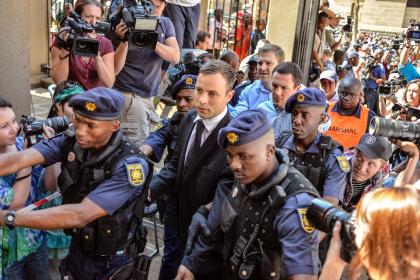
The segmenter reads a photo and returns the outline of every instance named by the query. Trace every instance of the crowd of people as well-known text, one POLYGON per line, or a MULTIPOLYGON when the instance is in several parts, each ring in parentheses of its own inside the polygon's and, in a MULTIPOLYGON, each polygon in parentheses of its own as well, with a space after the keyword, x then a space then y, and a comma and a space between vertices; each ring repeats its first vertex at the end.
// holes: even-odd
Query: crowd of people
MULTIPOLYGON (((72 26, 64 21, 51 47, 52 65, 51 75, 56 86, 48 122, 31 135, 25 126, 21 135, 11 102, 0 98, 0 225, 0 279, 147 279, 150 259, 143 255, 147 233, 142 223, 146 205, 158 203, 160 217, 164 224, 164 248, 159 279, 361 279, 418 279, 420 272, 420 151, 420 43, 407 36, 401 41, 371 33, 360 33, 356 42, 349 40, 349 27, 340 28, 340 17, 329 9, 327 1, 323 1, 318 17, 308 84, 299 65, 286 59, 285 50, 264 38, 265 21, 258 18, 255 32, 251 37, 252 17, 246 13, 235 37, 235 50, 223 50, 223 44, 210 44, 225 35, 219 22, 223 14, 216 10, 211 33, 196 30, 201 1, 152 0, 157 19, 157 41, 152 50, 132 45, 128 23, 121 19, 110 38, 93 32, 87 33, 87 37, 100 43, 95 56, 79 56, 67 42, 73 39, 72 26), (174 101, 177 110, 170 118, 160 119, 154 107, 157 95, 166 95, 174 101), (312 212, 315 198, 344 214, 316 220, 312 212), (170 85, 161 93, 158 88, 164 78, 169 76, 170 85), (69 128, 60 129, 52 122, 57 121, 69 122, 69 128), (44 204, 58 189, 62 197, 44 204), (343 257, 342 250, 351 247, 351 259, 343 257), (163 167, 155 172, 154 164, 163 161, 163 167), (332 230, 321 231, 319 223, 332 230), (345 238, 343 231, 352 233, 345 238)), ((104 9, 98 0, 78 0, 67 12, 74 11, 86 22, 94 26, 104 17, 104 9)), ((118 9, 118 1, 112 1, 111 7, 118 9)))

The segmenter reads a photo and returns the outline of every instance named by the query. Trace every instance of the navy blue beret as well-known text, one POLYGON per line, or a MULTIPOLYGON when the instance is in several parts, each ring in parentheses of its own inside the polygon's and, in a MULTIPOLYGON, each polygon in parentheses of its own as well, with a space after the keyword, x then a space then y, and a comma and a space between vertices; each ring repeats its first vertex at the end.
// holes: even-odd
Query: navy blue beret
POLYGON ((326 100, 326 96, 324 92, 323 93, 320 89, 314 88, 309 88, 309 87, 300 90, 288 98, 288 99, 285 106, 285 111, 290 114, 294 105, 305 106, 318 106, 325 107, 328 105, 326 100))
POLYGON ((225 148, 227 144, 230 145, 241 145, 246 144, 255 140, 259 138, 268 132, 272 127, 266 115, 263 111, 256 109, 252 109, 250 110, 242 111, 230 121, 228 125, 220 130, 218 136, 218 145, 223 148, 225 148))
POLYGON ((195 88, 197 77, 198 76, 186 74, 188 75, 183 75, 179 81, 175 84, 171 91, 171 95, 173 99, 176 99, 176 96, 179 90, 184 89, 195 89, 195 88))
POLYGON ((70 99, 69 106, 73 107, 73 111, 85 117, 96 120, 114 120, 119 118, 121 114, 122 108, 124 103, 124 99, 123 95, 119 92, 113 89, 102 87, 97 87, 99 88, 94 88, 87 91, 82 94, 77 95, 70 99))

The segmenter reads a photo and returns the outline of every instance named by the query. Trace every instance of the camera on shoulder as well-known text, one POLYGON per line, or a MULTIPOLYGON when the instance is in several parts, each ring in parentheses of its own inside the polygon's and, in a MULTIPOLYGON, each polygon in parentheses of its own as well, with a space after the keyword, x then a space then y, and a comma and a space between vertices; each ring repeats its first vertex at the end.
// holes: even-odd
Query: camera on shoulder
POLYGON ((99 47, 99 40, 86 36, 87 33, 91 33, 94 31, 101 34, 108 34, 110 31, 110 24, 105 22, 97 22, 97 24, 93 25, 89 23, 82 19, 78 13, 71 11, 69 16, 64 22, 63 27, 68 27, 69 31, 68 37, 65 41, 61 33, 56 35, 56 39, 59 47, 64 48, 67 50, 71 50, 74 54, 87 57, 95 57, 98 55, 99 47))
POLYGON ((157 29, 159 24, 159 18, 153 15, 155 10, 155 6, 152 2, 145 0, 124 0, 124 5, 119 7, 110 15, 108 20, 111 25, 111 30, 115 31, 116 27, 122 19, 128 30, 123 39, 123 41, 129 41, 136 47, 141 49, 154 50, 158 39, 157 29))

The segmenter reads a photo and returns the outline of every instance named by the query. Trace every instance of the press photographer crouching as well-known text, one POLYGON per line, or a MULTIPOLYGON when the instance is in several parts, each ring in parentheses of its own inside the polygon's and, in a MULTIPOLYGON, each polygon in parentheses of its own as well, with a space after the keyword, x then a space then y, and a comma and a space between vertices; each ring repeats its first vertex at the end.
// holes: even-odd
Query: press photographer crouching
POLYGON ((417 279, 420 274, 420 267, 418 263, 420 256, 420 237, 418 233, 420 229, 420 190, 413 187, 405 186, 406 187, 385 188, 376 190, 365 195, 361 200, 357 207, 353 217, 348 216, 336 209, 332 211, 332 207, 315 207, 323 204, 319 200, 315 200, 308 211, 308 217, 317 225, 326 228, 334 234, 323 269, 319 279, 340 280, 347 263, 341 256, 344 248, 358 249, 352 251, 354 255, 350 263, 348 271, 351 279, 368 279, 366 273, 372 280, 386 280, 397 279, 406 280, 417 279))
MULTIPOLYGON (((98 24, 103 14, 104 10, 100 1, 96 0, 78 0, 75 5, 75 10, 70 12, 70 16, 65 20, 64 25, 59 31, 51 47, 52 67, 51 77, 56 84, 66 80, 78 81, 84 88, 89 89, 102 86, 111 87, 115 81, 114 62, 114 52, 112 44, 110 40, 99 34, 98 24)), ((100 32, 107 32, 105 30, 100 32)))

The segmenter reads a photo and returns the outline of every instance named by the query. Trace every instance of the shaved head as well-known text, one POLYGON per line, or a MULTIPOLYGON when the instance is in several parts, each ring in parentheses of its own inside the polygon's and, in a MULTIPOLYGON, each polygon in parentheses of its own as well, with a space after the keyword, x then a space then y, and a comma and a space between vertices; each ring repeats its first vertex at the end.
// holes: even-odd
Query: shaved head
POLYGON ((340 84, 339 88, 342 89, 346 88, 350 88, 354 89, 358 91, 361 91, 363 88, 362 82, 358 79, 353 77, 348 77, 344 79, 343 79, 340 84))

